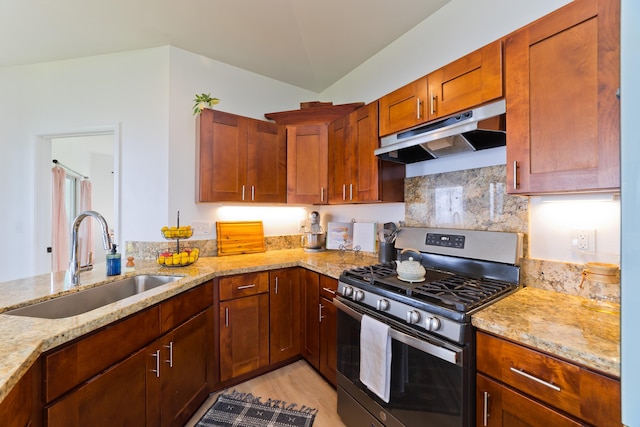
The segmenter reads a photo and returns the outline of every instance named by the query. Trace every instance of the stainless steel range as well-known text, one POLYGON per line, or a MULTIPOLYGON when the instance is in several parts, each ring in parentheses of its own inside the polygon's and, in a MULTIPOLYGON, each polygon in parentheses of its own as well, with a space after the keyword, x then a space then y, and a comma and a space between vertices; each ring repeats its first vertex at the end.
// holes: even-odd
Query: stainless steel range
POLYGON ((338 309, 338 412, 347 426, 472 426, 475 421, 475 345, 471 315, 519 288, 519 261, 522 255, 522 236, 516 233, 430 228, 403 228, 398 235, 396 245, 400 264, 393 262, 346 270, 340 277, 337 296, 334 303, 338 309), (404 275, 407 265, 419 272, 415 275, 404 275), (372 359, 378 364, 371 367, 372 359))

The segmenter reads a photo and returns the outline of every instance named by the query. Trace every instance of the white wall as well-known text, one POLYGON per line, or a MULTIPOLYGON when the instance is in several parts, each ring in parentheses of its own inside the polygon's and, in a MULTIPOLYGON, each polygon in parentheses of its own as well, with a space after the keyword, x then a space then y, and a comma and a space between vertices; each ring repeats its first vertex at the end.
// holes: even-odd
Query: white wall
POLYGON ((640 334, 637 324, 637 311, 640 304, 640 262, 640 247, 637 243, 640 239, 640 171, 638 167, 640 160, 640 129, 637 123, 637 114, 640 109, 640 84, 637 77, 640 73, 640 28, 637 24, 640 20, 640 4, 635 0, 622 0, 621 24, 622 28, 621 53, 621 95, 622 181, 622 254, 622 325, 621 329, 622 339, 622 420, 625 425, 635 427, 640 426, 640 407, 638 401, 640 378, 640 367, 637 362, 640 351, 640 334))

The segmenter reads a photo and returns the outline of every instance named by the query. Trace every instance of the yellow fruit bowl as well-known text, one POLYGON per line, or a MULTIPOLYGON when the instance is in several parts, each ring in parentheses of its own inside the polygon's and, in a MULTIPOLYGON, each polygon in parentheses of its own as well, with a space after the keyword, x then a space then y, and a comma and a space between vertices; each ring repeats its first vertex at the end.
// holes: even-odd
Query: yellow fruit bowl
POLYGON ((159 253, 156 259, 158 264, 169 267, 182 267, 190 265, 197 261, 199 254, 199 249, 197 248, 189 249, 191 248, 183 248, 180 252, 168 250, 163 252, 159 253))
POLYGON ((193 229, 188 225, 186 226, 180 226, 178 227, 174 226, 170 227, 166 226, 161 229, 162 236, 166 239, 187 239, 193 236, 193 229))

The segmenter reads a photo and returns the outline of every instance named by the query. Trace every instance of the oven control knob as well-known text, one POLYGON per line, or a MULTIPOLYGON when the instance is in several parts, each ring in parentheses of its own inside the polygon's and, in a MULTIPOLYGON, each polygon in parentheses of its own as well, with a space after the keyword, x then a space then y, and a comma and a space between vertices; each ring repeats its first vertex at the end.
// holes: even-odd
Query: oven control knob
POLYGON ((356 290, 353 296, 353 300, 356 301, 361 301, 364 299, 365 295, 363 291, 361 290, 356 290))
POLYGON ((430 317, 426 319, 426 329, 430 331, 436 331, 440 329, 441 325, 441 323, 439 319, 435 317, 430 317))
POLYGON ((349 297, 353 295, 353 288, 350 286, 344 286, 343 290, 343 294, 345 297, 349 297))
POLYGON ((419 312, 414 310, 409 310, 411 311, 408 311, 406 316, 406 320, 408 324, 415 324, 419 322, 421 317, 419 312))
POLYGON ((385 299, 378 299, 377 302, 376 307, 377 305, 377 310, 381 311, 385 311, 389 309, 389 301, 385 299))

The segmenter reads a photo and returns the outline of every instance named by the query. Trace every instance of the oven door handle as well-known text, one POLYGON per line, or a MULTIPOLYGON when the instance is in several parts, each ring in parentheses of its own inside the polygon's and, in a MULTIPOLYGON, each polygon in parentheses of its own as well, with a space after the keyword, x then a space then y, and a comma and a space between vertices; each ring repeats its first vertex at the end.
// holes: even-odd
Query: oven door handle
MULTIPOLYGON (((392 339, 403 343, 426 353, 453 364, 460 365, 462 364, 461 357, 462 350, 454 351, 432 343, 428 341, 422 340, 406 334, 390 327, 390 335, 392 339)), ((363 314, 357 311, 335 298, 334 297, 333 303, 337 308, 350 316, 359 322, 361 321, 363 314)))

